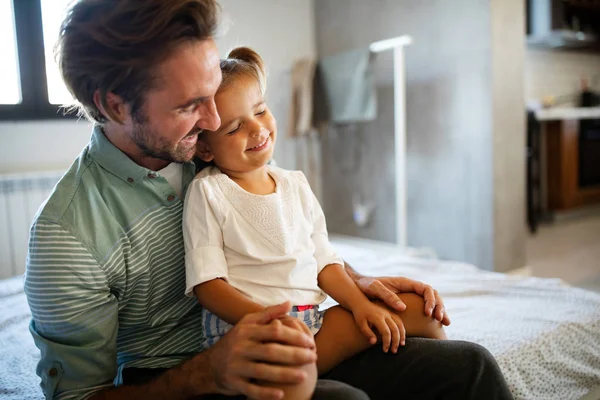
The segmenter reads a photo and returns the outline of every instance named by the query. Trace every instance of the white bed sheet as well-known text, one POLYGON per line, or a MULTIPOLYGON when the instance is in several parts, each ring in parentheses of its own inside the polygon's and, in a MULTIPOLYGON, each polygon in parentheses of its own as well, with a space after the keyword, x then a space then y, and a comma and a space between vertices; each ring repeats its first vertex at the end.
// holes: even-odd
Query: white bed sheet
MULTIPOLYGON (((471 265, 416 257, 397 247, 369 241, 338 237, 332 237, 333 244, 347 262, 361 272, 372 275, 403 276, 426 282, 438 290, 443 298, 452 322, 446 330, 449 339, 466 340, 483 345, 495 356, 516 399, 538 400, 554 400, 578 399, 600 385, 600 294, 568 286, 562 280, 515 276, 483 271, 471 265)), ((329 299, 326 305, 333 304, 329 299)))
MULTIPOLYGON (((393 246, 368 241, 336 237, 331 240, 346 260, 358 270, 369 274, 404 276, 427 282, 440 291, 453 323, 446 329, 449 338, 479 343, 491 351, 502 369, 516 399, 547 400, 579 399, 595 387, 600 387, 600 294, 570 287, 557 280, 510 276, 482 271, 468 264, 424 259, 393 246)), ((21 277, 0 281, 0 364, 3 371, 0 375, 0 399, 43 399, 35 372, 36 360, 40 357, 28 331, 30 314, 23 291, 21 277)), ((327 305, 333 304, 329 299, 327 305)))

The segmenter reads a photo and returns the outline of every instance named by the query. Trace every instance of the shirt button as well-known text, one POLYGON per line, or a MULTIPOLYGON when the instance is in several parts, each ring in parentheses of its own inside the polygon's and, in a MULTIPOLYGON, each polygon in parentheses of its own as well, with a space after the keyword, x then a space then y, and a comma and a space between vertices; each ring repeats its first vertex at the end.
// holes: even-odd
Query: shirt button
POLYGON ((149 173, 147 176, 149 177, 147 178, 153 179, 157 177, 157 175, 153 173, 149 173))
POLYGON ((134 179, 130 177, 128 177, 127 180, 129 183, 134 183, 134 179))
POLYGON ((57 369, 55 368, 51 368, 48 373, 50 377, 55 377, 58 373, 57 369))
POLYGON ((168 201, 170 202, 174 200, 175 198, 175 196, 173 195, 169 195, 167 198, 168 201))

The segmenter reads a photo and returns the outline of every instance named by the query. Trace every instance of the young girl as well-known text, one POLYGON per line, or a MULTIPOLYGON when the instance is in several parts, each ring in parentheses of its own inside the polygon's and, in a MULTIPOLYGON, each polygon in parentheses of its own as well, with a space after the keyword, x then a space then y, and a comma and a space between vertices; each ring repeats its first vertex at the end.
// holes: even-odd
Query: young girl
MULTIPOLYGON (((276 123, 265 102, 265 72, 261 58, 252 50, 244 47, 233 50, 221 64, 223 81, 214 99, 222 122, 218 131, 201 133, 197 148, 197 157, 213 165, 201 171, 187 189, 184 214, 184 235, 186 254, 186 295, 195 295, 203 307, 204 342, 206 347, 211 346, 245 315, 288 300, 294 305, 290 316, 303 321, 315 336, 318 374, 323 374, 336 365, 380 341, 384 351, 396 352, 404 342, 405 335, 445 338, 441 323, 424 315, 422 301, 419 296, 404 295, 408 307, 405 312, 397 313, 378 303, 370 302, 344 271, 343 261, 329 243, 323 212, 302 172, 284 170, 270 165, 277 134, 276 123), (341 305, 321 312, 318 307, 329 295, 341 305)), ((304 393, 301 397, 309 398, 311 393, 304 393)))

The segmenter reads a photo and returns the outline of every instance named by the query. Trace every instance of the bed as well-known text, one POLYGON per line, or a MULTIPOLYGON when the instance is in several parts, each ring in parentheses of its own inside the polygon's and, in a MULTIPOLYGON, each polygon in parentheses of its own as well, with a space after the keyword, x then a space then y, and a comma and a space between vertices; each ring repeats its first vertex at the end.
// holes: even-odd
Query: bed
MULTIPOLYGON (((333 244, 348 262, 361 272, 376 275, 390 275, 403 276, 427 282, 436 288, 443 297, 452 321, 446 332, 450 339, 466 340, 481 344, 494 354, 516 399, 538 400, 600 399, 600 298, 600 294, 568 286, 559 280, 507 275, 482 271, 471 265, 438 260, 430 253, 366 240, 332 236, 333 244)), ((0 399, 42 399, 34 369, 39 355, 28 332, 29 313, 22 287, 22 277, 0 281, 0 358, 3 372, 0 376, 0 399)), ((324 306, 333 305, 329 299, 324 306)))

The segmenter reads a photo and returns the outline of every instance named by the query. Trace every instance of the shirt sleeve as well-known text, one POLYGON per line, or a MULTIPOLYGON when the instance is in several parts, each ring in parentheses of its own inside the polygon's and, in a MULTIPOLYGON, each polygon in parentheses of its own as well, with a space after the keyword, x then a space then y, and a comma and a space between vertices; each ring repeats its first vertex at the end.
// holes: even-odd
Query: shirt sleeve
POLYGON ((41 355, 36 371, 41 380, 41 387, 47 399, 85 399, 99 391, 113 386, 113 381, 117 373, 116 342, 118 327, 118 301, 111 293, 103 270, 84 245, 68 231, 54 222, 35 221, 31 231, 24 288, 32 315, 30 331, 41 355))
POLYGON ((185 294, 193 297, 193 288, 197 285, 218 278, 228 279, 227 264, 223 248, 223 236, 222 229, 210 201, 214 195, 206 180, 195 179, 189 186, 184 204, 183 223, 183 233, 185 249, 186 286, 185 294))
POLYGON ((310 210, 310 216, 312 220, 313 230, 311 238, 315 247, 315 259, 317 260, 318 272, 319 274, 327 265, 334 264, 344 265, 344 261, 332 246, 329 240, 324 213, 305 176, 302 172, 298 171, 294 175, 299 179, 308 199, 310 210))

